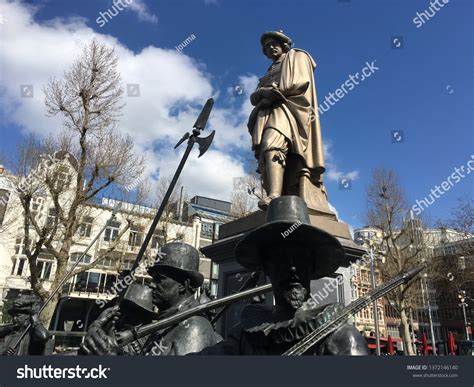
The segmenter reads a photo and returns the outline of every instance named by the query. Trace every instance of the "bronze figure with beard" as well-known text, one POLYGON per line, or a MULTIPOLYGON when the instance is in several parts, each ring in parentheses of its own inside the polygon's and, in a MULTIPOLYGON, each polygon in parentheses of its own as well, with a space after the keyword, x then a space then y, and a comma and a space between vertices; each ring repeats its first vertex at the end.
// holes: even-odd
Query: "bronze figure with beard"
MULTIPOLYGON (((240 323, 224 341, 202 351, 198 355, 280 355, 319 326, 333 317, 341 307, 337 304, 327 305, 318 308, 310 297, 310 280, 329 275, 345 262, 344 250, 336 238, 310 224, 307 206, 299 196, 282 196, 271 201, 267 213, 267 222, 244 236, 235 249, 236 260, 243 266, 251 270, 263 270, 272 283, 275 305, 248 305, 243 309, 240 323)), ((353 325, 346 324, 330 335, 315 347, 311 354, 328 355, 368 355, 367 343, 353 325)))

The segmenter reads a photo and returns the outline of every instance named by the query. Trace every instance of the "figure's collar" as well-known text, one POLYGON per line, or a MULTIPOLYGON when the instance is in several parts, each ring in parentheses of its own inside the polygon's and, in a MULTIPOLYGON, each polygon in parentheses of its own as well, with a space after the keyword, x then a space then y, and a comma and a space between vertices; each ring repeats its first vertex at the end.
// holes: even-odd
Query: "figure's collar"
POLYGON ((273 61, 269 68, 270 69, 274 66, 282 62, 285 58, 287 54, 288 53, 283 53, 274 63, 273 61))

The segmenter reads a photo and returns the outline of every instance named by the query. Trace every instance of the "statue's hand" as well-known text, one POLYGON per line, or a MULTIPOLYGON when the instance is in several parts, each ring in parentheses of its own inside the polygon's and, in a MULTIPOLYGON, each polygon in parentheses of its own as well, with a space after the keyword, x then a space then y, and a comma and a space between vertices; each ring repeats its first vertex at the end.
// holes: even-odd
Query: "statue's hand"
POLYGON ((266 98, 263 98, 260 102, 261 109, 262 108, 270 108, 272 105, 272 101, 266 98))
POLYGON ((15 354, 15 350, 13 348, 9 347, 3 354, 3 355, 8 356, 14 356, 15 354))
POLYGON ((34 314, 30 316, 30 324, 33 326, 31 327, 35 327, 39 324, 40 324, 39 318, 37 314, 34 314))
POLYGON ((115 323, 118 319, 120 315, 119 307, 114 307, 112 308, 106 309, 90 327, 83 344, 81 345, 80 352, 81 354, 92 355, 114 355, 118 354, 120 348, 115 337, 115 323))

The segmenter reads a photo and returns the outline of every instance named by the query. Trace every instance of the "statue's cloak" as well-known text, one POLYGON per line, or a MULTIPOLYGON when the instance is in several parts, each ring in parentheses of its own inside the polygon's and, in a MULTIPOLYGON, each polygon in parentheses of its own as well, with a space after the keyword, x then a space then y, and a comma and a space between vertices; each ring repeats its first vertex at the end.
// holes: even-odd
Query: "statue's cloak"
MULTIPOLYGON (((303 50, 297 49, 291 49, 283 58, 279 74, 273 79, 277 84, 276 92, 281 96, 281 102, 269 108, 263 108, 258 105, 254 108, 249 118, 248 127, 252 137, 253 149, 258 151, 264 130, 271 127, 277 130, 285 136, 291 145, 290 152, 299 155, 304 160, 305 166, 318 175, 325 171, 322 138, 318 112, 318 106, 315 87, 314 74, 316 64, 310 54, 303 50)), ((270 85, 262 84, 263 76, 257 88, 270 85)))

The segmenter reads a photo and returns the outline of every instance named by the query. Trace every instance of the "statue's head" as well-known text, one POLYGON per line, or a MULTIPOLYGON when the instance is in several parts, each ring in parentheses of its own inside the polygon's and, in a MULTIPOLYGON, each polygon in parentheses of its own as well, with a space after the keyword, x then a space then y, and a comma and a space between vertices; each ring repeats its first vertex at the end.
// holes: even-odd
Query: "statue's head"
POLYGON ((8 313, 12 317, 13 323, 19 325, 25 325, 29 323, 29 317, 33 315, 38 311, 40 307, 41 301, 38 296, 27 294, 21 294, 13 303, 12 307, 8 309, 8 313))
POLYGON ((287 36, 280 31, 270 31, 262 34, 260 40, 262 48, 264 55, 273 60, 277 60, 282 54, 288 52, 291 48, 292 44, 292 40, 287 36))
POLYGON ((128 325, 135 326, 141 324, 150 322, 157 318, 153 305, 153 292, 151 288, 145 285, 133 283, 127 288, 120 305, 120 312, 119 325, 125 326, 128 325))
POLYGON ((148 273, 152 276, 152 281, 149 286, 152 290, 153 302, 160 310, 165 310, 178 304, 184 299, 192 296, 203 283, 204 279, 203 275, 198 271, 199 267, 199 253, 195 248, 188 244, 180 242, 174 242, 164 245, 160 252, 161 259, 148 269, 148 273))
POLYGON ((282 196, 271 201, 268 207, 266 217, 266 223, 249 232, 237 243, 234 253, 236 260, 243 266, 253 271, 262 270, 270 277, 277 304, 284 305, 297 309, 309 296, 311 280, 332 275, 340 266, 347 266, 344 250, 337 238, 323 230, 311 225, 308 209, 303 199, 298 196, 282 196))
POLYGON ((310 284, 314 270, 315 260, 312 258, 310 250, 302 246, 287 244, 281 244, 264 254, 262 267, 265 274, 269 277, 271 281, 276 304, 285 307, 296 310, 307 300, 310 294, 310 284))

